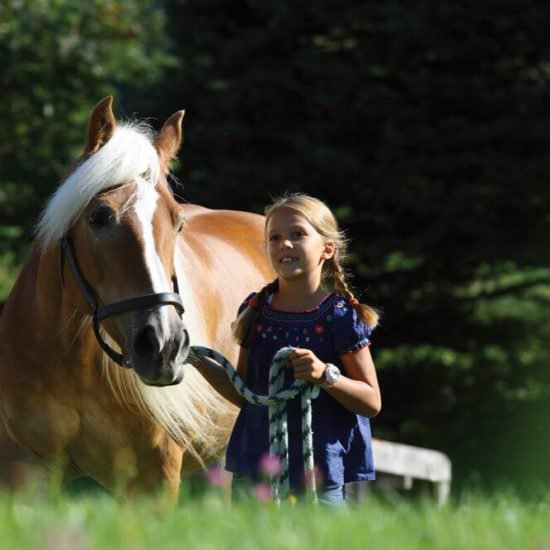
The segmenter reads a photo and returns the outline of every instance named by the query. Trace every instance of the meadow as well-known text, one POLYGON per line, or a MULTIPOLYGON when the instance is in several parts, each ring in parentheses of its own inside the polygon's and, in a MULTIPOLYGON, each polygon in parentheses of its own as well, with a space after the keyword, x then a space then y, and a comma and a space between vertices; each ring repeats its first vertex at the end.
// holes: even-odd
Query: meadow
POLYGON ((62 550, 135 548, 156 550, 178 548, 209 549, 330 549, 334 548, 359 549, 495 549, 550 549, 550 498, 526 502, 511 494, 501 493, 491 496, 470 494, 439 509, 430 499, 412 501, 396 494, 368 495, 362 503, 340 510, 299 502, 285 503, 279 507, 272 503, 253 500, 245 504, 231 505, 226 490, 210 489, 199 495, 183 494, 182 502, 175 508, 162 497, 141 498, 129 501, 121 501, 101 492, 82 494, 50 494, 30 489, 24 489, 15 493, 3 493, 0 497, 0 547, 7 549, 29 549, 62 550))

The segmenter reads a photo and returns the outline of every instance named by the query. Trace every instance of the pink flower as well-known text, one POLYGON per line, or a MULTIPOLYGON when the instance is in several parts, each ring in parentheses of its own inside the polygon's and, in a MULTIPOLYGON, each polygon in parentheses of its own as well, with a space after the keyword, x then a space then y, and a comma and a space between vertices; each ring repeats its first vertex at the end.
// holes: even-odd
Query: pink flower
POLYGON ((207 480, 211 486, 218 488, 223 488, 228 487, 229 483, 229 475, 224 469, 220 467, 215 467, 217 468, 208 469, 205 474, 207 480))
POLYGON ((265 474, 271 477, 280 475, 282 471, 282 462, 279 456, 270 454, 264 454, 260 461, 260 471, 265 474))
POLYGON ((314 481, 316 487, 322 487, 324 482, 323 476, 322 472, 318 466, 314 466, 313 471, 307 470, 305 473, 305 478, 306 486, 309 488, 314 481))
POLYGON ((254 486, 254 492, 256 499, 260 502, 266 503, 271 501, 273 496, 272 493, 272 488, 270 484, 264 483, 260 483, 254 486))

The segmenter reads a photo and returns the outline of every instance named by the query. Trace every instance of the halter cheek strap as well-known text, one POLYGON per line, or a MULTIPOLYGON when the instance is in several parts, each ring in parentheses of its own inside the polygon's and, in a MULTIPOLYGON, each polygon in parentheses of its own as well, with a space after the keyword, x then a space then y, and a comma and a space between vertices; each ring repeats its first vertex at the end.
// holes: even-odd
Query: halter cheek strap
POLYGON ((185 310, 179 292, 179 286, 176 276, 173 277, 174 293, 158 293, 145 295, 106 305, 100 306, 95 297, 95 293, 83 275, 75 256, 71 240, 68 236, 63 236, 61 240, 60 267, 62 282, 65 286, 63 267, 66 259, 76 283, 91 312, 95 336, 99 344, 111 359, 121 366, 129 368, 126 358, 121 354, 112 349, 102 338, 99 328, 102 321, 109 317, 121 314, 130 311, 145 309, 160 305, 173 305, 181 316, 185 310))

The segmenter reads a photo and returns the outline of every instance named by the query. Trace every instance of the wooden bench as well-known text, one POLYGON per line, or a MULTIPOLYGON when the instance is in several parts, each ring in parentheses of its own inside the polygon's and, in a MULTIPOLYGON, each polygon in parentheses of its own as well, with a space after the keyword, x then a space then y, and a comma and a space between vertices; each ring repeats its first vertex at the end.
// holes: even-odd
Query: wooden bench
MULTIPOLYGON (((438 505, 443 506, 447 501, 450 493, 451 477, 451 461, 446 455, 438 451, 381 440, 373 439, 373 449, 375 469, 377 478, 372 489, 387 487, 410 490, 428 485, 432 488, 438 505)), ((346 485, 346 490, 354 499, 361 500, 369 484, 363 483, 354 483, 346 485)))

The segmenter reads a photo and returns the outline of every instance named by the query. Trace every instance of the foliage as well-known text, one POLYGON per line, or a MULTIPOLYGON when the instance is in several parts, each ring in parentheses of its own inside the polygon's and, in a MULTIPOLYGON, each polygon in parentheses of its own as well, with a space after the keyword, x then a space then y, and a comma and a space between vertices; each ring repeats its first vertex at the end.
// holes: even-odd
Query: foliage
POLYGON ((124 98, 137 83, 143 90, 157 82, 170 59, 162 50, 163 13, 146 0, 123 2, 116 0, 95 0, 91 2, 76 2, 69 0, 3 0, 0 4, 0 87, 2 94, 0 109, 0 226, 2 241, 0 248, 0 265, 6 266, 0 279, 4 297, 11 271, 22 262, 23 243, 28 239, 39 212, 61 178, 83 147, 87 117, 92 106, 108 93, 117 95, 117 104, 124 106, 124 98))
POLYGON ((534 443, 548 426, 543 410, 549 396, 549 337, 550 249, 545 242, 550 229, 550 123, 548 93, 550 78, 548 22, 550 5, 534 0, 525 3, 460 1, 443 3, 366 2, 325 0, 312 4, 283 1, 174 0, 168 3, 169 23, 182 64, 162 90, 165 115, 182 107, 188 108, 182 177, 187 199, 213 206, 260 210, 270 197, 286 190, 302 190, 321 197, 332 206, 352 239, 352 269, 357 289, 370 289, 364 298, 385 310, 382 325, 375 335, 375 352, 383 390, 384 410, 375 423, 375 434, 404 442, 438 448, 451 454, 459 476, 513 476, 517 468, 536 476, 548 475, 548 467, 534 466, 544 449, 534 443))

